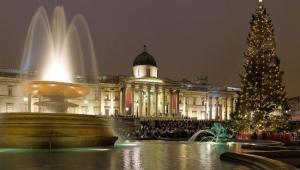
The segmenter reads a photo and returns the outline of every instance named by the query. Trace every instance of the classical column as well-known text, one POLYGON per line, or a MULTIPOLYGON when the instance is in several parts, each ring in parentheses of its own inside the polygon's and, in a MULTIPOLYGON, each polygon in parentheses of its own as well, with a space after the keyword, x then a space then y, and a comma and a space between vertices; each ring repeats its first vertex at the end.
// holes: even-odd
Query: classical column
POLYGON ((158 86, 155 86, 155 116, 159 115, 158 114, 158 86))
MULTIPOLYGON (((40 105, 38 105, 38 112, 42 112, 42 109, 40 105)), ((41 102, 42 101, 42 97, 38 97, 38 102, 41 102)))
POLYGON ((234 112, 233 108, 234 106, 234 98, 232 96, 231 101, 231 112, 234 112))
POLYGON ((205 100, 205 120, 207 120, 208 119, 207 112, 208 103, 207 100, 208 102, 207 97, 206 95, 205 100))
POLYGON ((186 109, 186 98, 187 97, 183 96, 183 104, 182 102, 183 108, 183 112, 184 116, 187 116, 186 109))
POLYGON ((170 95, 168 96, 170 96, 170 100, 169 105, 170 107, 169 111, 171 115, 173 112, 173 90, 169 90, 170 95))
POLYGON ((165 88, 162 88, 163 93, 162 100, 162 110, 163 114, 162 112, 163 116, 166 112, 165 105, 165 90, 166 92, 165 88))
POLYGON ((219 118, 218 116, 219 119, 217 120, 221 121, 223 118, 223 114, 222 116, 223 111, 222 107, 223 109, 223 107, 222 103, 223 99, 222 97, 219 97, 219 101, 218 106, 219 118))
POLYGON ((143 110, 142 106, 143 108, 143 85, 140 85, 139 90, 139 104, 138 113, 136 114, 140 114, 137 116, 142 116, 143 110))
POLYGON ((223 120, 227 121, 228 119, 228 105, 227 101, 228 103, 228 99, 226 96, 225 101, 225 119, 223 120))
POLYGON ((97 93, 98 98, 97 101, 98 99, 99 109, 99 115, 101 115, 101 104, 102 106, 101 99, 101 88, 99 84, 97 92, 98 94, 97 93))
POLYGON ((28 112, 31 112, 31 102, 32 104, 31 99, 31 94, 29 92, 28 97, 28 112))
POLYGON ((151 107, 150 102, 150 90, 151 86, 148 85, 147 88, 147 116, 150 116, 150 112, 151 114, 150 109, 150 105, 151 107))
POLYGON ((135 90, 135 86, 133 83, 131 86, 131 115, 134 116, 135 114, 134 115, 135 111, 135 106, 134 108, 135 104, 135 93, 134 95, 135 90))
MULTIPOLYGON (((119 113, 120 114, 120 113, 123 113, 123 103, 122 102, 123 102, 123 92, 122 92, 122 88, 119 89, 119 109, 120 109, 120 113, 119 113)), ((100 101, 102 101, 100 100, 100 101)), ((101 102, 100 103, 101 103, 101 102)))
POLYGON ((215 98, 216 102, 216 108, 215 119, 218 120, 219 120, 220 116, 219 115, 219 97, 217 97, 215 98))
POLYGON ((209 97, 209 120, 212 120, 212 97, 209 97))
POLYGON ((103 98, 102 99, 102 94, 103 94, 101 90, 103 89, 101 87, 100 89, 100 104, 101 102, 100 108, 100 112, 103 116, 105 114, 104 107, 105 104, 104 103, 102 100, 103 98))
POLYGON ((114 113, 114 103, 113 105, 114 99, 114 91, 110 91, 110 115, 113 115, 114 113))
POLYGON ((126 85, 124 85, 124 87, 122 89, 122 114, 124 115, 128 114, 126 112, 126 85))
POLYGON ((176 93, 176 114, 179 115, 179 90, 177 90, 176 93))

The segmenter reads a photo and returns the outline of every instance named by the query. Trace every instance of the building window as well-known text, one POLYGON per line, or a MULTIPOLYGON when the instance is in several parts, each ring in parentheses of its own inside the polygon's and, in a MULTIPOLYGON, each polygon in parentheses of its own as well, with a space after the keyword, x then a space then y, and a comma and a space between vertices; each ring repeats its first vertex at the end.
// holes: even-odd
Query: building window
POLYGON ((76 108, 72 107, 69 107, 68 109, 68 113, 76 113, 76 108))
POLYGON ((86 106, 82 106, 81 109, 82 113, 84 114, 88 114, 88 107, 86 106))
POLYGON ((28 104, 24 104, 24 111, 27 112, 28 110, 28 104))
POLYGON ((197 111, 192 111, 192 117, 197 117, 197 111))
POLYGON ((145 69, 147 70, 146 73, 147 71, 146 75, 147 77, 151 77, 151 72, 150 68, 145 69))
POLYGON ((13 103, 6 103, 6 112, 13 112, 13 103))
POLYGON ((12 96, 12 92, 13 94, 12 90, 13 90, 12 86, 9 86, 7 87, 8 91, 8 96, 12 96))
POLYGON ((203 96, 202 99, 202 106, 204 106, 206 101, 205 102, 205 98, 203 96))
POLYGON ((95 99, 98 99, 100 96, 100 89, 96 88, 98 89, 95 89, 95 99))
POLYGON ((109 95, 107 93, 105 96, 105 101, 109 101, 110 99, 109 100, 109 95))
POLYGON ((108 116, 109 114, 109 109, 105 109, 105 115, 108 116))
POLYGON ((119 101, 119 96, 115 94, 115 99, 113 100, 118 101, 119 101))
POLYGON ((99 106, 95 106, 94 109, 94 114, 96 114, 96 115, 100 114, 100 107, 99 106))

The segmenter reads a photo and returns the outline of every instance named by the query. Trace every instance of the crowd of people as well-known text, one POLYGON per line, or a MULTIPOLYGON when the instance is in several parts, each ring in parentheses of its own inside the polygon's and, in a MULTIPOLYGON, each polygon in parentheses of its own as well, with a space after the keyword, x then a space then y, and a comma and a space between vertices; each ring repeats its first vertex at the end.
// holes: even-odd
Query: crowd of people
POLYGON ((140 138, 158 139, 161 138, 172 138, 177 139, 188 138, 190 137, 199 130, 208 129, 217 121, 200 120, 188 119, 182 119, 180 120, 146 120, 140 121, 141 126, 140 127, 135 133, 136 136, 140 138))
MULTIPOLYGON (((225 128, 229 126, 226 122, 222 122, 211 120, 199 120, 186 118, 178 119, 167 119, 169 120, 161 119, 154 119, 141 120, 134 117, 122 117, 122 122, 125 122, 129 124, 134 124, 135 120, 139 120, 138 126, 137 130, 128 131, 121 134, 129 138, 142 139, 168 139, 181 140, 185 140, 189 138, 199 130, 203 130, 210 129, 214 123, 221 123, 225 128)), ((300 142, 300 131, 298 132, 276 132, 250 133, 245 133, 247 134, 239 133, 234 135, 233 138, 240 140, 271 140, 280 141, 286 143, 295 142, 293 141, 300 142)), ((125 129, 122 128, 120 131, 125 129)))

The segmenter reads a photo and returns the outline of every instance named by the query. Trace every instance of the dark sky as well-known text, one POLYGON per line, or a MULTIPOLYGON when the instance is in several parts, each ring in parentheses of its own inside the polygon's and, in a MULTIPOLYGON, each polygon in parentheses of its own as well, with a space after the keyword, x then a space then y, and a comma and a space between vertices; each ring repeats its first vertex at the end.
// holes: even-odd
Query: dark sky
MULTIPOLYGON (((242 70, 243 52, 246 47, 246 39, 249 29, 249 23, 251 16, 257 6, 257 0, 126 0, 6 0, 1 0, 0 11, 0 68, 19 68, 20 61, 23 49, 26 34, 31 18, 39 6, 43 5, 50 13, 54 6, 63 4, 69 20, 75 13, 80 13, 85 16, 89 24, 95 46, 100 74, 131 74, 131 68, 134 58, 142 51, 144 43, 148 45, 148 50, 156 59, 159 69, 159 76, 175 79, 180 79, 184 78, 193 79, 198 75, 207 75, 211 83, 219 85, 230 84, 239 84, 239 74, 242 70)), ((285 72, 284 81, 289 98, 300 95, 300 81, 299 76, 300 66, 300 0, 265 0, 264 2, 273 20, 277 44, 277 52, 282 61, 281 67, 285 72)))

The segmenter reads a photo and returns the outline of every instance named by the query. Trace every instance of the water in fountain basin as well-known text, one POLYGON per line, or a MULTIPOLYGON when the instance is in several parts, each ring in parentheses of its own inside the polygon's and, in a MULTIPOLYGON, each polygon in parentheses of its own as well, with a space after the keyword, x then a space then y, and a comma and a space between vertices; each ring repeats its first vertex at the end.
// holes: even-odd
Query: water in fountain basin
POLYGON ((94 48, 90 32, 87 23, 83 16, 79 14, 72 18, 71 22, 68 24, 63 6, 56 6, 50 22, 47 12, 44 7, 41 7, 37 10, 30 23, 26 39, 22 61, 21 69, 24 71, 37 71, 37 79, 48 81, 73 82, 73 77, 76 75, 91 75, 94 79, 98 74, 97 63, 96 61, 94 48), (88 65, 88 67, 84 66, 88 65))

